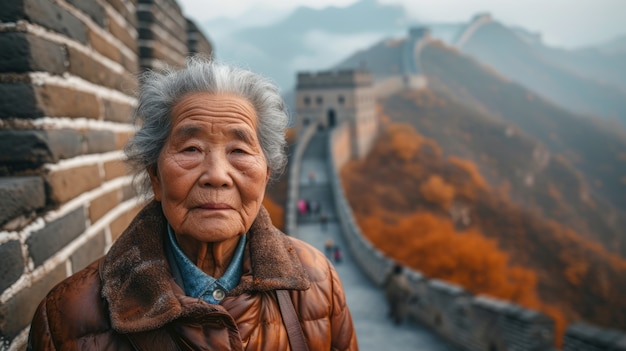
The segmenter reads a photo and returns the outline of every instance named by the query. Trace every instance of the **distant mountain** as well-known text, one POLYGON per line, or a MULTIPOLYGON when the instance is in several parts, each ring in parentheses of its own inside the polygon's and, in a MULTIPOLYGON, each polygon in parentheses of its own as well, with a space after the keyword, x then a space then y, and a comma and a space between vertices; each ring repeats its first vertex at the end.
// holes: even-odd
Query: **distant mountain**
MULTIPOLYGON (((293 89, 297 71, 308 71, 325 70, 354 51, 366 47, 383 38, 404 33, 407 26, 407 19, 403 8, 398 5, 383 5, 374 0, 362 0, 346 7, 329 7, 318 10, 306 7, 300 7, 274 24, 254 26, 235 31, 216 39, 216 54, 219 59, 235 62, 247 66, 272 78, 284 91, 293 89)), ((224 31, 220 26, 224 25, 222 19, 202 24, 207 33, 224 31)))
POLYGON ((521 86, 507 81, 493 71, 468 57, 441 45, 429 45, 422 51, 421 63, 432 84, 446 90, 460 101, 470 102, 495 118, 508 122, 513 126, 544 145, 554 155, 560 155, 580 171, 593 193, 606 200, 617 208, 626 209, 626 184, 623 179, 626 174, 626 132, 623 126, 613 125, 603 120, 573 114, 551 103, 521 86))
POLYGON ((596 49, 608 54, 615 53, 626 53, 626 35, 623 35, 603 44, 597 45, 589 49, 596 49))
POLYGON ((462 51, 476 58, 481 62, 490 66, 505 76, 567 109, 573 112, 600 116, 620 121, 626 125, 626 63, 626 53, 617 53, 609 54, 593 49, 571 51, 546 47, 539 41, 524 40, 512 30, 497 22, 492 22, 479 27, 462 47, 462 51))

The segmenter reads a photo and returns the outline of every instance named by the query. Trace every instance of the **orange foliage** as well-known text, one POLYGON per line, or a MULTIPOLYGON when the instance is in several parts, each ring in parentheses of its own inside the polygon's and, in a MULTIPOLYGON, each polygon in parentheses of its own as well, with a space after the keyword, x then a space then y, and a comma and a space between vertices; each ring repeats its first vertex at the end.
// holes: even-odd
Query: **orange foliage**
POLYGON ((440 176, 436 175, 431 175, 425 182, 420 185, 419 189, 421 193, 427 201, 434 203, 438 205, 442 208, 446 210, 450 207, 454 199, 455 192, 454 187, 446 183, 440 176))
MULTIPOLYGON (((530 270, 509 264, 507 254, 500 250, 494 240, 488 239, 476 230, 464 232, 457 232, 450 220, 441 218, 429 213, 416 212, 412 215, 395 218, 395 223, 383 222, 380 216, 359 217, 359 224, 373 244, 389 255, 430 277, 444 279, 458 284, 475 293, 485 294, 509 300, 533 308, 539 307, 539 300, 535 289, 537 280, 535 274, 530 270)), ((394 215, 386 213, 387 218, 394 215)))
POLYGON ((488 189, 487 183, 484 178, 481 174, 476 164, 469 160, 460 158, 455 156, 449 156, 448 160, 452 165, 456 165, 467 173, 470 177, 473 183, 478 186, 484 189, 488 189))
POLYGON ((274 226, 281 230, 284 230, 284 209, 273 201, 269 196, 265 196, 263 201, 263 205, 269 213, 271 219, 274 226))
POLYGON ((389 133, 392 137, 390 147, 396 152, 400 159, 407 161, 413 158, 414 155, 418 152, 423 141, 423 138, 418 134, 415 131, 410 125, 394 124, 388 128, 389 133))

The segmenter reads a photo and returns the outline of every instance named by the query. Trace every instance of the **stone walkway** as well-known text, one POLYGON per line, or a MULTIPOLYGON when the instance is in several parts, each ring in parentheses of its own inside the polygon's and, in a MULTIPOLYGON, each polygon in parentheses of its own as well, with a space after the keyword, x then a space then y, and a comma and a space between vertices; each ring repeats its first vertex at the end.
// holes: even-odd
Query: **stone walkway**
POLYGON ((321 204, 321 210, 330 215, 326 231, 322 228, 316 216, 299 217, 296 236, 324 252, 324 242, 329 238, 342 248, 343 258, 341 262, 333 262, 344 286, 347 301, 351 311, 357 334, 360 350, 410 351, 453 351, 454 349, 428 330, 412 323, 399 326, 394 325, 386 316, 386 304, 384 298, 383 291, 372 283, 360 270, 356 263, 352 260, 340 232, 340 227, 337 221, 332 200, 332 191, 331 186, 328 182, 328 172, 325 159, 326 153, 322 135, 314 137, 303 157, 299 190, 300 199, 315 200, 321 204), (308 176, 310 171, 315 172, 315 180, 311 181, 308 176))

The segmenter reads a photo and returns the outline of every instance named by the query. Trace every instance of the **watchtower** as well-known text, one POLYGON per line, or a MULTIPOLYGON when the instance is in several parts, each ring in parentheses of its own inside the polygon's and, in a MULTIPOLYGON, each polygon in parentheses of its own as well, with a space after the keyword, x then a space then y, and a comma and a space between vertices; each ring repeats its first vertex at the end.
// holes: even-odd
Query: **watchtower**
POLYGON ((352 158, 360 158, 366 155, 378 131, 378 122, 376 116, 376 104, 372 76, 369 72, 362 70, 340 70, 338 71, 326 71, 314 73, 303 72, 297 74, 296 103, 296 110, 298 118, 296 123, 298 131, 303 131, 308 125, 315 124, 320 129, 330 129, 347 122, 350 133, 352 158))

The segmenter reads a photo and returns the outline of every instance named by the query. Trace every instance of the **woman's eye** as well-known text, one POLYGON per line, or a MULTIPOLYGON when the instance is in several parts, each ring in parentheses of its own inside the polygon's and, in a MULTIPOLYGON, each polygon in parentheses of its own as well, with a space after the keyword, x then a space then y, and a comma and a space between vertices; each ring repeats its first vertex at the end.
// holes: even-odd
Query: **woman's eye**
POLYGON ((198 152, 199 150, 198 148, 194 146, 189 146, 191 147, 187 147, 182 151, 187 152, 198 152))
POLYGON ((231 152, 236 153, 244 153, 246 152, 242 149, 235 149, 231 152))

